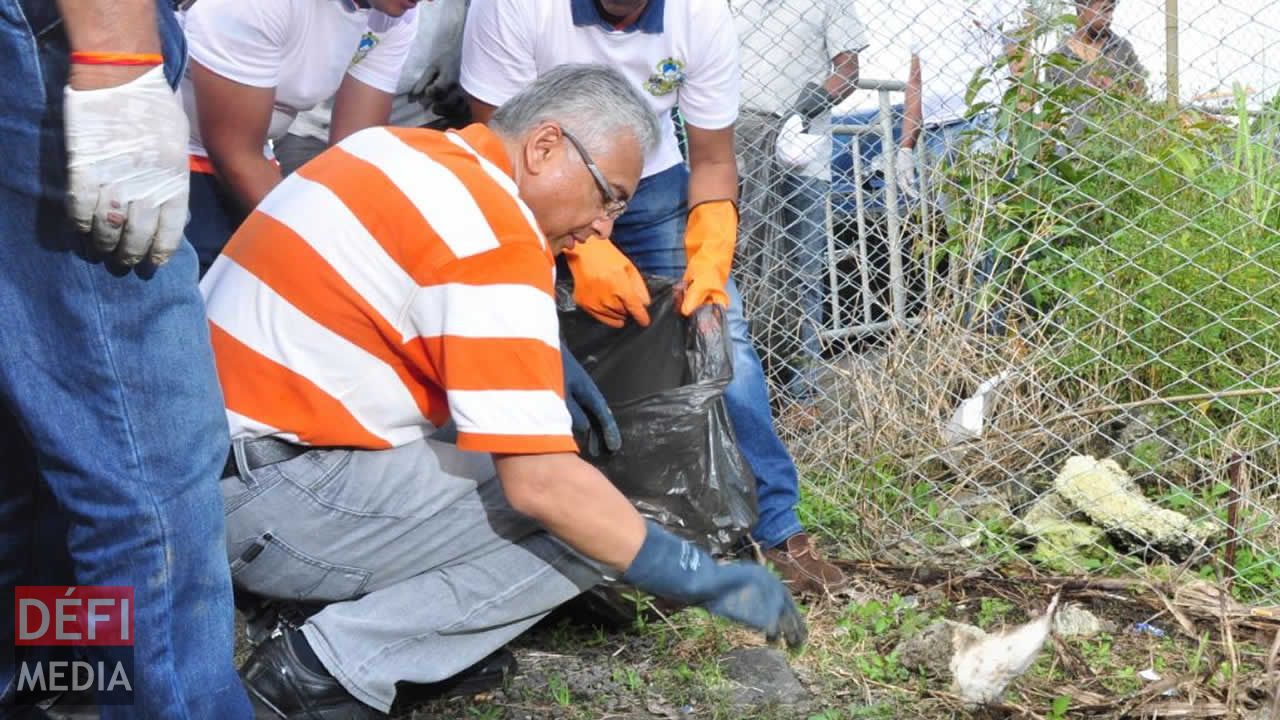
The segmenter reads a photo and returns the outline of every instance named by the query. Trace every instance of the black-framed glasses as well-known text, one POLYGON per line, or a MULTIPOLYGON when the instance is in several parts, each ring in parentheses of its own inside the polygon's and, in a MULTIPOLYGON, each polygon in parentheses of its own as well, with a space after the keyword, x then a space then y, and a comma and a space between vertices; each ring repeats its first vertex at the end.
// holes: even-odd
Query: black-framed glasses
POLYGON ((561 127, 561 132, 577 151, 601 192, 604 199, 603 207, 606 217, 611 220, 618 218, 626 209, 628 203, 617 196, 585 148, 573 134, 561 127))

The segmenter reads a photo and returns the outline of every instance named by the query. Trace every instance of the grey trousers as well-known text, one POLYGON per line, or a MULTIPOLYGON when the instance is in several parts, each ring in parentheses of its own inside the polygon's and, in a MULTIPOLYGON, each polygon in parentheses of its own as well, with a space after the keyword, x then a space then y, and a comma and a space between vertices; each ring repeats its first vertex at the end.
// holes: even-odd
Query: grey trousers
POLYGON ((425 683, 448 678, 511 641, 556 607, 603 580, 602 571, 508 505, 488 454, 466 452, 444 442, 424 440, 403 447, 379 451, 319 449, 252 472, 244 472, 243 449, 236 446, 242 477, 223 479, 228 553, 236 586, 269 597, 331 602, 303 626, 302 631, 325 666, 357 699, 386 713, 390 708, 398 681, 425 683))

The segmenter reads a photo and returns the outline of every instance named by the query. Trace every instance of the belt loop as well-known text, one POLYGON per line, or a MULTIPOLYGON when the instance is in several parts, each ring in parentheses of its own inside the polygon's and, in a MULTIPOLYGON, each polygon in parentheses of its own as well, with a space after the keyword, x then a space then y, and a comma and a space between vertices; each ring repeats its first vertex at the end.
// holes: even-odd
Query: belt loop
POLYGON ((253 475, 253 471, 250 467, 245 453, 245 445, 247 440, 243 439, 233 440, 231 448, 237 467, 239 477, 242 483, 248 488, 254 488, 257 484, 253 475))

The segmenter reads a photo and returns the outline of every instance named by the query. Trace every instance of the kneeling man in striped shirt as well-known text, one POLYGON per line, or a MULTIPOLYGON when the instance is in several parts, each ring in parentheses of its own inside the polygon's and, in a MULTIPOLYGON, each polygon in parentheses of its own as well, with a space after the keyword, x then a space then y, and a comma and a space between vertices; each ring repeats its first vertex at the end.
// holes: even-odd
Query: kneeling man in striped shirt
POLYGON ((798 645, 805 627, 784 586, 763 567, 751 563, 718 564, 702 551, 644 520, 606 478, 577 456, 570 412, 581 417, 580 397, 608 427, 607 409, 577 362, 562 352, 554 300, 554 254, 593 235, 604 237, 637 185, 646 153, 658 139, 657 121, 642 97, 616 71, 600 66, 568 65, 544 74, 497 110, 489 124, 447 133, 417 129, 372 128, 352 135, 289 176, 267 196, 235 235, 202 282, 233 443, 223 484, 228 552, 237 589, 262 596, 325 603, 305 624, 261 644, 241 672, 262 717, 305 718, 382 717, 396 700, 397 682, 474 690, 501 664, 503 646, 560 604, 610 576, 653 594, 698 606, 798 645), (452 419, 456 442, 434 437, 452 419))

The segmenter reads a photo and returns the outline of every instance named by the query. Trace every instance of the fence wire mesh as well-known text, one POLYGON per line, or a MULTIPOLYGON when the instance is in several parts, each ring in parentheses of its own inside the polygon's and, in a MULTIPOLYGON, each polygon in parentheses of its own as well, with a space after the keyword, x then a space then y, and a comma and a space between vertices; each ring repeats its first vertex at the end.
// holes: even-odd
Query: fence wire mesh
MULTIPOLYGON (((858 90, 798 136, 787 115, 751 112, 777 101, 744 95, 738 146, 744 184, 737 275, 773 390, 779 429, 802 469, 803 519, 850 556, 892 564, 1011 568, 1024 573, 1200 580, 1251 606, 1280 605, 1280 103, 1280 3, 1260 0, 1120 0, 1099 61, 1075 37, 1078 4, 1069 1, 1008 2, 1004 24, 983 27, 971 9, 999 0, 863 0, 854 5, 866 31, 858 90), (965 112, 933 124, 926 98, 922 139, 907 154, 899 150, 912 51, 920 60, 922 89, 965 98, 965 112), (987 33, 997 51, 983 58, 974 34, 987 33)), ((742 63, 777 64, 745 45, 742 63)))

